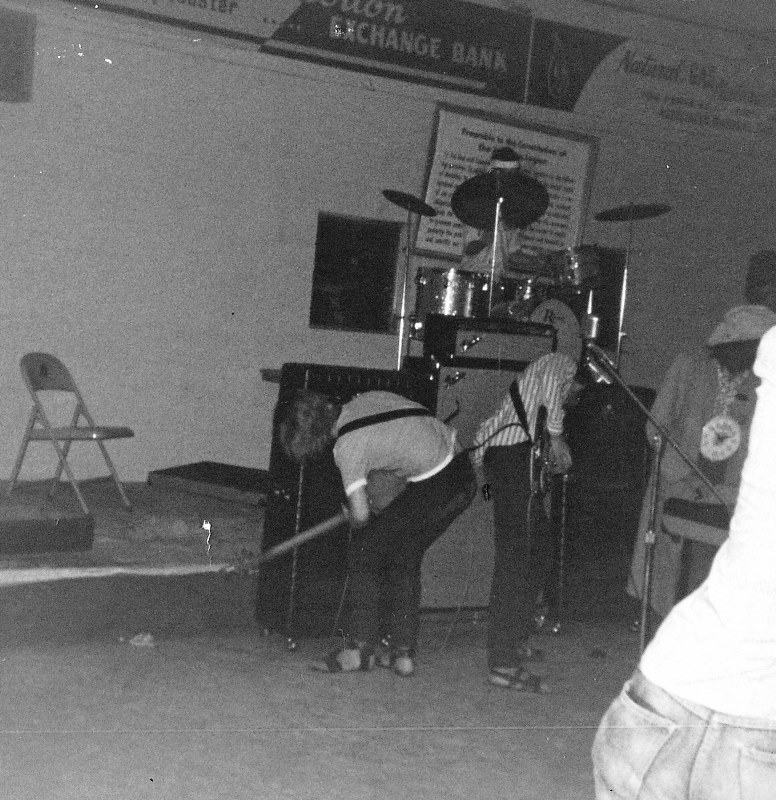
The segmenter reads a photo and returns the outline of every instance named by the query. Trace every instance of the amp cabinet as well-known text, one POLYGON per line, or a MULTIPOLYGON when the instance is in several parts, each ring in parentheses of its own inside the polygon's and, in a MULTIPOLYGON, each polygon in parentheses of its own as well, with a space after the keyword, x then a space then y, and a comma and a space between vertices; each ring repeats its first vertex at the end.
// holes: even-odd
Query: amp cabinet
MULTIPOLYGON (((487 319, 455 317, 431 314, 427 317, 424 344, 425 355, 437 368, 436 393, 436 412, 438 417, 456 429, 458 442, 465 448, 470 447, 480 424, 496 410, 508 393, 510 383, 532 361, 555 350, 557 334, 552 326, 510 319, 492 318, 487 319)), ((483 608, 488 606, 493 563, 493 503, 486 499, 480 488, 471 505, 428 550, 423 561, 422 607, 426 609, 483 608)))
MULTIPOLYGON (((472 504, 428 550, 423 561, 421 608, 438 610, 459 608, 483 608, 488 606, 493 563, 493 518, 492 501, 486 500, 480 486, 472 504)), ((438 368, 436 415, 456 429, 457 439, 464 448, 470 448, 480 423, 493 413, 507 394, 510 384, 521 371, 516 367, 511 369, 485 369, 474 366, 461 366, 450 364, 438 368)))

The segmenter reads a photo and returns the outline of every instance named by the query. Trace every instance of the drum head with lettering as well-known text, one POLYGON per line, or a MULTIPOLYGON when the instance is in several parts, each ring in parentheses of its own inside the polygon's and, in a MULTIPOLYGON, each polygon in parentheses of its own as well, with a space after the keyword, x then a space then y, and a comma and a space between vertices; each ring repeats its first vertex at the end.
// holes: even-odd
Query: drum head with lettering
POLYGON ((557 352, 565 353, 578 362, 581 358, 583 347, 583 340, 579 323, 574 313, 570 307, 559 300, 552 298, 540 303, 531 313, 530 321, 542 324, 550 324, 556 329, 557 337, 557 352))

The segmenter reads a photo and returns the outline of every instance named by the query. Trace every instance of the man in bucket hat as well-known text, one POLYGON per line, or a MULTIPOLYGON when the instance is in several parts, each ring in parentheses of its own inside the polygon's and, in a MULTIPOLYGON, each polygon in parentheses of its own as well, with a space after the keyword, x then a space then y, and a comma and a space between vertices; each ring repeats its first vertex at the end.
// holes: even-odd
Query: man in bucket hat
MULTIPOLYGON (((715 328, 700 351, 680 353, 669 368, 651 409, 653 415, 683 450, 699 467, 730 508, 735 504, 743 465, 748 447, 748 433, 754 409, 756 388, 759 382, 752 369, 758 344, 764 333, 776 323, 776 313, 765 306, 748 304, 731 308, 715 328)), ((712 545, 684 539, 664 527, 662 520, 663 505, 670 498, 701 504, 717 504, 725 511, 718 498, 670 446, 666 444, 661 461, 655 530, 656 535, 650 597, 653 611, 663 619, 681 595, 689 592, 705 578, 716 549, 712 545)), ((646 492, 629 577, 629 592, 638 598, 643 594, 644 539, 651 520, 650 495, 646 492)), ((657 447, 656 430, 648 423, 647 436, 650 444, 657 447)))

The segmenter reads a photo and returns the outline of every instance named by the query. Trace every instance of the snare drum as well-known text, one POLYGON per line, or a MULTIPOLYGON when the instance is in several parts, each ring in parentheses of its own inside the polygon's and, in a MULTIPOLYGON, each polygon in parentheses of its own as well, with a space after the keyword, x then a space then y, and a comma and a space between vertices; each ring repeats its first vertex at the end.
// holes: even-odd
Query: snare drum
POLYGON ((548 256, 548 263, 554 275, 558 286, 580 291, 595 285, 599 275, 600 260, 597 246, 581 246, 574 248, 569 247, 552 253, 548 256))

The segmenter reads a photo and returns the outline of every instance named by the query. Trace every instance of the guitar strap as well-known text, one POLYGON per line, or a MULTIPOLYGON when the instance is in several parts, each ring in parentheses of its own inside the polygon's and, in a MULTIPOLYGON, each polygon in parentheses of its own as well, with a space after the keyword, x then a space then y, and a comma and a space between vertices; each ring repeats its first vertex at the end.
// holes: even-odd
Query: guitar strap
POLYGON ((520 423, 524 430, 528 438, 529 443, 534 444, 533 439, 530 432, 525 409, 522 399, 520 395, 517 380, 516 378, 509 386, 509 392, 516 412, 520 423))
POLYGON ((357 429, 395 419, 412 416, 433 416, 429 410, 424 408, 406 408, 389 411, 367 416, 347 423, 338 430, 337 438, 357 429))

